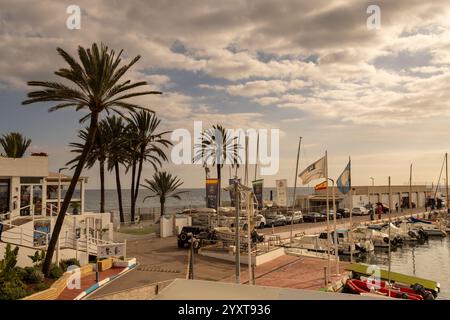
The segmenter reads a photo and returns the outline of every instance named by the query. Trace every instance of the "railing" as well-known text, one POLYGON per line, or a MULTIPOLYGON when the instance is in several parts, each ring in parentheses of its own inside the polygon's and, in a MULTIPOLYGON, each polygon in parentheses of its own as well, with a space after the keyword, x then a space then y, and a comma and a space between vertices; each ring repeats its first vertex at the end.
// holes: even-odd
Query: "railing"
POLYGON ((13 225, 11 228, 3 232, 1 238, 2 241, 5 242, 18 245, 32 247, 39 249, 47 248, 49 241, 49 234, 45 232, 40 231, 31 229, 26 229, 20 226, 13 225), (36 237, 36 235, 40 235, 40 237, 36 237))
POLYGON ((11 216, 11 212, 8 212, 0 214, 0 222, 7 220, 9 220, 11 216))

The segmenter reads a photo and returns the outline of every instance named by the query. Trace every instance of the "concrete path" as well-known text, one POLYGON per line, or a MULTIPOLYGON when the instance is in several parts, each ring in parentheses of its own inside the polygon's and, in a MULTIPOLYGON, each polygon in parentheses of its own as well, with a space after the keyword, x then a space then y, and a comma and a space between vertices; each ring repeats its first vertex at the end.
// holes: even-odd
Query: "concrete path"
MULTIPOLYGON (((96 274, 97 273, 93 272, 81 278, 80 285, 81 283, 80 289, 72 289, 66 288, 60 295, 56 300, 73 300, 80 294, 84 291, 92 286, 96 283, 96 274)), ((99 282, 109 277, 116 275, 121 272, 125 268, 112 268, 107 270, 106 270, 99 273, 99 282)))

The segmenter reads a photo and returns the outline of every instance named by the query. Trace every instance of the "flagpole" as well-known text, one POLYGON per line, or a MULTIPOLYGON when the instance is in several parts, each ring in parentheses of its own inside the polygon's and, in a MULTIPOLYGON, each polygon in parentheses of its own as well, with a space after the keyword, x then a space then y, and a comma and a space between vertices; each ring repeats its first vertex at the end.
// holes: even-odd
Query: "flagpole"
POLYGON ((331 261, 330 252, 331 246, 330 235, 330 231, 329 210, 329 196, 328 179, 329 181, 328 174, 328 163, 327 150, 325 153, 325 157, 326 167, 325 165, 326 171, 326 179, 327 183, 326 188, 326 212, 327 218, 326 216, 327 222, 327 236, 328 244, 327 249, 328 247, 327 253, 328 257, 328 261, 327 284, 329 280, 329 276, 331 271, 331 261))
POLYGON ((352 229, 352 203, 353 205, 352 193, 351 174, 351 159, 349 155, 349 174, 350 188, 349 193, 350 191, 350 226, 349 230, 350 250, 350 262, 353 263, 353 248, 352 229))
POLYGON ((297 180, 299 160, 300 152, 302 137, 300 137, 299 140, 297 158, 296 163, 296 167, 294 183, 293 200, 293 209, 291 222, 290 235, 290 242, 292 245, 293 237, 293 226, 294 218, 296 195, 297 180))
POLYGON ((388 235, 389 240, 388 245, 388 285, 389 295, 387 296, 390 296, 391 281, 391 214, 392 210, 391 209, 392 205, 391 194, 391 178, 389 175, 388 179, 388 183, 389 201, 389 216, 388 235))
POLYGON ((332 199, 333 203, 334 219, 334 235, 335 249, 336 269, 336 275, 339 275, 339 263, 338 246, 337 227, 337 220, 336 222, 337 216, 335 198, 335 182, 333 179, 329 179, 332 181, 332 199))

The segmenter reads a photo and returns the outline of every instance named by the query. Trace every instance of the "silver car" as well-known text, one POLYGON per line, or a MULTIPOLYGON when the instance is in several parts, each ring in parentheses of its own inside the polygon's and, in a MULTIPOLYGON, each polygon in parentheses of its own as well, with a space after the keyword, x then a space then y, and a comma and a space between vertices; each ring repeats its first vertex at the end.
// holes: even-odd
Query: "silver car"
POLYGON ((295 223, 294 224, 303 222, 303 216, 301 211, 295 211, 296 212, 289 212, 286 216, 286 218, 287 224, 295 223))
POLYGON ((270 226, 268 227, 275 226, 283 226, 287 224, 287 220, 285 216, 281 214, 277 214, 275 215, 271 215, 266 217, 266 226, 270 226))

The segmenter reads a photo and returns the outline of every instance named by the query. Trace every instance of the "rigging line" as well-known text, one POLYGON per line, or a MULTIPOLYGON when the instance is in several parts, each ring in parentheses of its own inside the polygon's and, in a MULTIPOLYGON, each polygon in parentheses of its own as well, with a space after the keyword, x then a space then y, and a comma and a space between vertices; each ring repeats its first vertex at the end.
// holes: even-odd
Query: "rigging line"
POLYGON ((436 186, 436 190, 434 195, 434 199, 436 199, 436 197, 438 189, 442 174, 445 162, 445 156, 442 164, 440 173, 438 181, 436 186))

